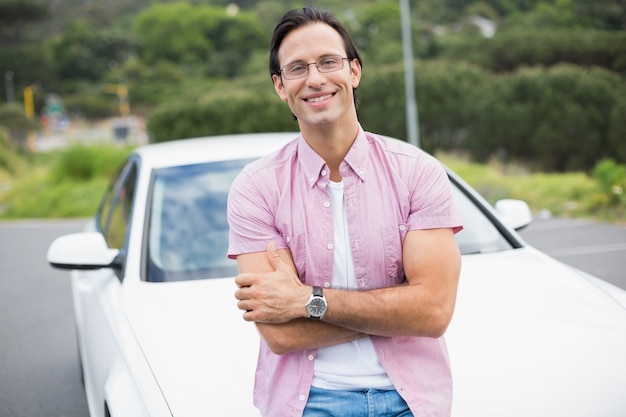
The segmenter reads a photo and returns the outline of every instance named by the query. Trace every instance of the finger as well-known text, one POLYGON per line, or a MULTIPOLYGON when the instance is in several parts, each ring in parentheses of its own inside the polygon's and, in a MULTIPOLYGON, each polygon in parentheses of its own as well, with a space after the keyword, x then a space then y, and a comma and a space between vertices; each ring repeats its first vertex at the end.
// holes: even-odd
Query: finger
POLYGON ((245 301, 241 300, 237 302, 237 308, 245 312, 247 312, 252 311, 250 305, 245 301))
POLYGON ((247 287, 251 286, 252 284, 252 277, 248 274, 240 274, 235 277, 235 284, 236 284, 238 288, 247 287))
POLYGON ((240 289, 239 289, 235 291, 234 296, 237 300, 243 300, 244 298, 242 293, 240 289))
POLYGON ((244 312, 242 316, 244 320, 249 322, 254 321, 252 315, 252 310, 248 310, 244 312))

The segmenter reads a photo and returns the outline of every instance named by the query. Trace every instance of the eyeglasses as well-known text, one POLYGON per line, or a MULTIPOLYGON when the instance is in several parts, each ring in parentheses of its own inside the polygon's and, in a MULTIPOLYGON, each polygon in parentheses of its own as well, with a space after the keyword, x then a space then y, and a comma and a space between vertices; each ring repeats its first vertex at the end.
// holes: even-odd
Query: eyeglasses
POLYGON ((285 79, 290 80, 301 78, 307 76, 309 73, 309 69, 310 65, 315 65, 317 69, 320 73, 325 73, 334 72, 342 69, 344 65, 343 61, 349 59, 338 55, 329 55, 318 59, 317 61, 310 63, 301 62, 301 61, 291 63, 284 66, 280 69, 280 72, 285 79))

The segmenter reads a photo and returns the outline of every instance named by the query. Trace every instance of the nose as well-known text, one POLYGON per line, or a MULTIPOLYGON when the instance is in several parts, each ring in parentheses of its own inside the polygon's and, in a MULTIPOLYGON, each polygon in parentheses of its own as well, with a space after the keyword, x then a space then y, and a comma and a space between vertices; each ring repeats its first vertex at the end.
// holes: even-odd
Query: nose
POLYGON ((321 85, 325 84, 326 80, 325 74, 320 72, 314 62, 313 64, 309 64, 309 70, 307 76, 307 84, 312 86, 321 85))

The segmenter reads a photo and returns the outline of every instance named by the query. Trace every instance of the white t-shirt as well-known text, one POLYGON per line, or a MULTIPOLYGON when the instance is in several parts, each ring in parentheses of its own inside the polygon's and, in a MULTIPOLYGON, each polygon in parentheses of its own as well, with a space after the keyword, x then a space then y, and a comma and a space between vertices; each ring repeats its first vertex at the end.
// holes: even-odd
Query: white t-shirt
MULTIPOLYGON (((365 337, 341 344, 318 349, 318 353, 314 365, 314 371, 313 386, 324 389, 343 390, 355 390, 367 388, 386 389, 394 389, 393 385, 379 361, 369 337, 365 337)), ((343 182, 334 182, 330 181, 329 186, 333 210, 334 234, 334 261, 332 282, 333 288, 344 289, 355 289, 357 286, 352 257, 349 244, 346 216, 343 199, 343 182)))

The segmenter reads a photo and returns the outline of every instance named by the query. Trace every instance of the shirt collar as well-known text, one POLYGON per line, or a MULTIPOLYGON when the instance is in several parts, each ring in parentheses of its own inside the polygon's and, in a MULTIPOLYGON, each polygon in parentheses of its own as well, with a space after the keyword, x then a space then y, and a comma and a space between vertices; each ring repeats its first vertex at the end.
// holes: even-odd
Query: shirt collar
MULTIPOLYGON (((324 160, 312 149, 300 133, 297 143, 297 147, 298 159, 306 176, 310 187, 314 186, 321 177, 321 172, 326 165, 324 160)), ((362 181, 365 181, 367 170, 367 158, 369 150, 367 137, 361 126, 359 126, 356 138, 352 146, 346 155, 344 160, 348 165, 362 181)))

